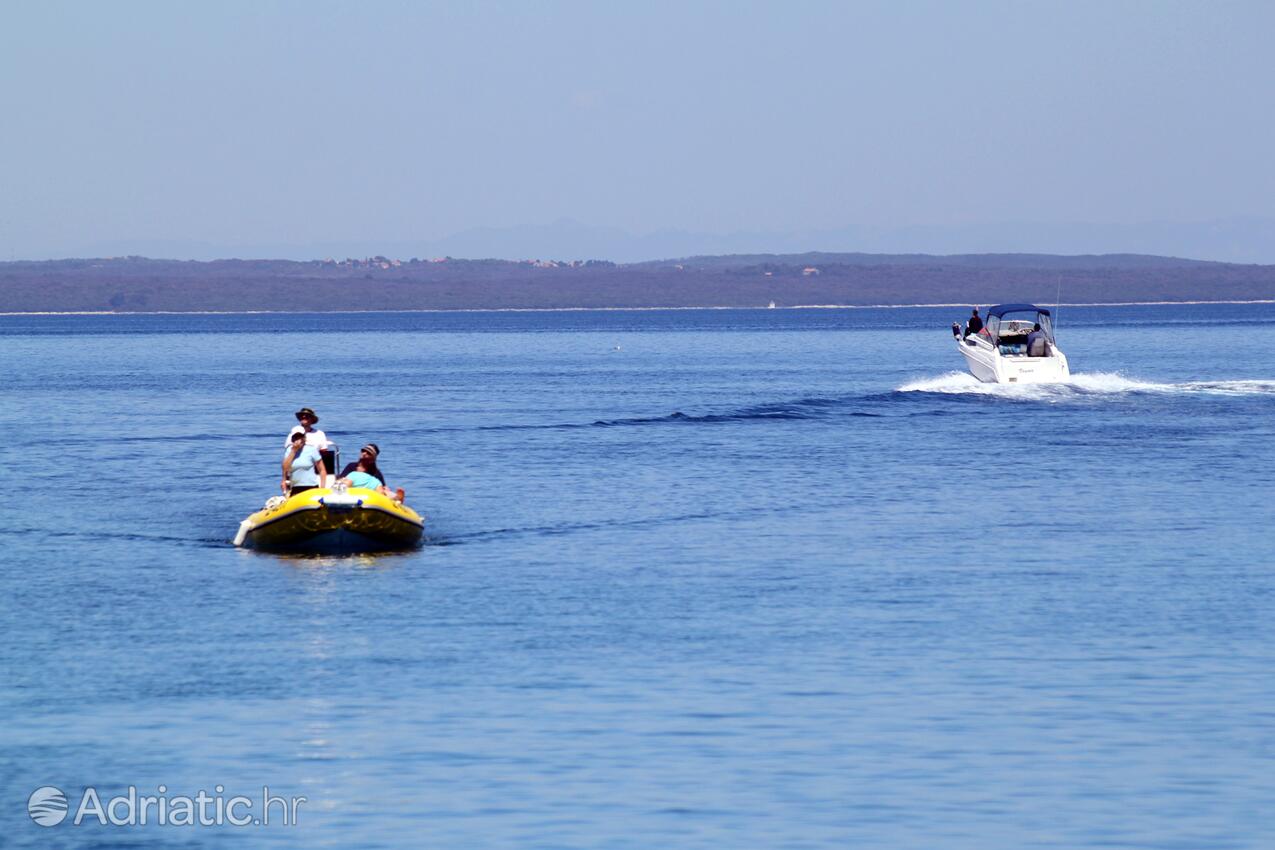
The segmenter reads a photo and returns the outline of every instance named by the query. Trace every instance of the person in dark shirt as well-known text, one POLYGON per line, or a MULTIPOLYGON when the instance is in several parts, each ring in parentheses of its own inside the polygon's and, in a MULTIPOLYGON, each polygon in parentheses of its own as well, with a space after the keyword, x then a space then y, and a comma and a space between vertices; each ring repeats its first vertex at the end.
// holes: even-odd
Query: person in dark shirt
POLYGON ((379 447, 373 443, 369 443, 361 448, 359 461, 348 464, 343 468, 340 478, 348 478, 351 472, 361 472, 375 477, 380 483, 379 491, 388 496, 400 503, 405 500, 405 491, 401 487, 391 492, 386 485, 384 477, 378 467, 379 447))
POLYGON ((978 334, 983 329, 984 325, 982 319, 980 318, 978 308, 976 307, 972 309, 972 314, 967 323, 965 334, 966 336, 978 334))
POLYGON ((345 478, 353 471, 361 471, 371 475, 380 481, 382 486, 385 486, 385 479, 378 467, 377 460, 379 453, 379 448, 374 442, 361 447, 359 460, 346 465, 338 477, 345 478))

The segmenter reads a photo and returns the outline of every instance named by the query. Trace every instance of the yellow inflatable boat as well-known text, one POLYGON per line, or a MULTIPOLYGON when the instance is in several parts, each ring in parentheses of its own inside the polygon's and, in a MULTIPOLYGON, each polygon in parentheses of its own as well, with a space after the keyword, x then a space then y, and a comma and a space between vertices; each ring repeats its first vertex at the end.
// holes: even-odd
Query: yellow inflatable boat
POLYGON ((410 548, 418 545, 422 537, 424 524, 422 517, 410 508, 374 490, 350 487, 344 490, 317 488, 304 491, 285 499, 277 497, 268 502, 266 507, 242 521, 234 542, 236 546, 274 551, 328 553, 383 551, 410 548))

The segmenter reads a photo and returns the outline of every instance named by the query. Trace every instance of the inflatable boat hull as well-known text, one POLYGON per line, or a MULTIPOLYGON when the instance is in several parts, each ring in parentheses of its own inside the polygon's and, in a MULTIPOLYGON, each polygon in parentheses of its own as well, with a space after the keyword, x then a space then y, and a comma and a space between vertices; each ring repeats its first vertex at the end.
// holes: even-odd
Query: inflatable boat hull
POLYGON ((373 490, 354 488, 339 493, 325 488, 316 488, 295 495, 278 505, 255 513, 242 522, 235 543, 241 547, 284 552, 343 553, 400 550, 418 546, 423 534, 423 519, 413 510, 373 490))

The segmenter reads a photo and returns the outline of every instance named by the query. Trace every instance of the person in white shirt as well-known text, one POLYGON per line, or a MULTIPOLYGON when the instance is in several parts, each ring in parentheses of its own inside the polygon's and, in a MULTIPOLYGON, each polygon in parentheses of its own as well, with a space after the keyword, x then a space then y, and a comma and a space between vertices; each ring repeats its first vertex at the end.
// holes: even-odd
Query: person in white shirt
POLYGON ((306 445, 315 447, 320 450, 326 449, 330 444, 324 432, 313 427, 320 419, 311 408, 304 407, 297 411, 295 415, 300 424, 292 428, 285 440, 284 449, 290 448, 293 434, 300 432, 305 434, 306 445))

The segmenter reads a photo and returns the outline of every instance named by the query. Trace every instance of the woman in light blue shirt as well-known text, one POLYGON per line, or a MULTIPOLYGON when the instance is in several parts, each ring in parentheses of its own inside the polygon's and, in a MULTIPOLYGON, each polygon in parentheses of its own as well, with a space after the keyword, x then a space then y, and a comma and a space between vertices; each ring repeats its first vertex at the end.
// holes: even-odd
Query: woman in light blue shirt
POLYGON ((370 474, 359 470, 355 470, 347 474, 346 478, 351 486, 361 488, 376 490, 382 486, 380 481, 374 476, 370 474))
POLYGON ((305 433, 301 432, 292 433, 290 446, 286 451, 282 462, 283 476, 281 486, 285 493, 292 495, 317 487, 327 487, 327 472, 318 448, 313 445, 307 445, 305 433))

